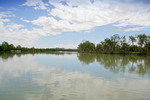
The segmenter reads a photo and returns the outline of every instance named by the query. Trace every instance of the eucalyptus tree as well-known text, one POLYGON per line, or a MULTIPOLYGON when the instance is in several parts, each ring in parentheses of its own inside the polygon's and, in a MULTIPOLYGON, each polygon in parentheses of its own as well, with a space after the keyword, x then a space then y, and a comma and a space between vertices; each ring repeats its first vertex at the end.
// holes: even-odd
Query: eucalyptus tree
POLYGON ((148 36, 147 37, 147 41, 146 42, 145 49, 148 51, 150 51, 150 35, 148 36))
POLYGON ((94 52, 95 50, 95 44, 88 41, 86 41, 84 42, 79 44, 78 46, 78 50, 81 51, 90 52, 94 52))
POLYGON ((107 37, 104 41, 103 45, 104 51, 111 51, 112 45, 112 41, 108 38, 107 37))
POLYGON ((103 51, 103 47, 102 43, 100 43, 96 45, 96 51, 98 52, 102 52, 103 51))
POLYGON ((2 51, 3 50, 1 44, 0 47, 0 51, 2 51))
POLYGON ((111 37, 110 39, 112 44, 111 47, 112 45, 112 51, 115 51, 116 47, 118 44, 120 40, 120 36, 118 34, 116 34, 112 36, 111 37))
POLYGON ((129 46, 126 41, 126 37, 124 35, 123 38, 122 36, 120 40, 121 44, 121 52, 126 54, 128 52, 129 48, 129 46))
POLYGON ((2 46, 2 50, 4 51, 8 51, 9 49, 9 44, 5 41, 4 41, 1 46, 2 46))
POLYGON ((132 42, 132 46, 135 44, 133 43, 137 41, 135 37, 133 36, 129 36, 129 40, 132 42))
POLYGON ((140 47, 144 47, 146 45, 147 39, 147 35, 143 34, 141 34, 137 36, 138 40, 138 45, 139 43, 140 47))
POLYGON ((147 35, 143 34, 141 34, 137 36, 138 40, 138 43, 140 47, 140 51, 143 53, 144 51, 146 54, 147 48, 146 49, 147 39, 147 35))
POLYGON ((15 48, 16 47, 12 44, 9 45, 9 50, 14 50, 15 48))
POLYGON ((21 50, 22 47, 19 45, 16 47, 16 49, 21 50))

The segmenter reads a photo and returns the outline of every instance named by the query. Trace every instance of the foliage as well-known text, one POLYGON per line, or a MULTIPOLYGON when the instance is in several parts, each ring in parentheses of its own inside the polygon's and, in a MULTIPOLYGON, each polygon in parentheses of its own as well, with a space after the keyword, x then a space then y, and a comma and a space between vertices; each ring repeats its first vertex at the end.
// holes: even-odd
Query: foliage
POLYGON ((136 37, 133 36, 129 36, 129 39, 132 43, 132 47, 134 44, 135 41, 136 43, 136 37))
POLYGON ((4 41, 0 46, 0 51, 3 52, 10 52, 15 53, 26 52, 30 53, 29 52, 35 53, 33 52, 43 52, 58 51, 77 51, 77 49, 71 49, 57 48, 33 48, 35 47, 29 48, 25 47, 21 47, 21 45, 17 45, 16 47, 12 44, 8 44, 8 43, 4 41))
POLYGON ((117 33, 109 38, 107 38, 103 41, 102 41, 95 46, 95 44, 89 41, 84 41, 78 45, 78 49, 73 49, 55 48, 33 48, 35 47, 29 48, 23 47, 20 45, 16 46, 16 47, 12 44, 10 44, 5 41, 0 45, 0 51, 3 52, 13 52, 17 53, 24 52, 33 52, 31 53, 37 52, 35 53, 42 52, 59 51, 71 51, 88 52, 106 53, 111 53, 111 54, 115 53, 122 54, 132 54, 134 52, 138 52, 138 54, 145 54, 150 55, 150 35, 148 36, 144 34, 141 34, 137 36, 129 36, 129 39, 128 39, 124 36, 120 37, 117 33), (128 40, 130 41, 127 41, 128 40))
POLYGON ((8 43, 4 41, 1 46, 2 46, 2 50, 4 51, 8 51, 9 49, 9 44, 8 43))
POLYGON ((78 49, 79 51, 86 52, 91 52, 95 51, 95 44, 88 41, 86 41, 84 42, 79 44, 78 49))
POLYGON ((139 52, 141 54, 150 54, 150 35, 148 36, 144 34, 141 34, 136 37, 137 36, 129 36, 129 42, 128 42, 126 37, 124 36, 121 37, 117 34, 114 35, 109 38, 107 38, 103 41, 102 41, 96 45, 96 48, 94 44, 95 43, 88 42, 90 41, 86 41, 84 42, 79 44, 78 46, 78 50, 82 52, 90 52, 107 53, 115 53, 128 54, 132 54, 132 52, 139 52))
POLYGON ((138 40, 138 44, 142 47, 146 45, 147 40, 147 36, 145 34, 141 34, 137 36, 138 40))

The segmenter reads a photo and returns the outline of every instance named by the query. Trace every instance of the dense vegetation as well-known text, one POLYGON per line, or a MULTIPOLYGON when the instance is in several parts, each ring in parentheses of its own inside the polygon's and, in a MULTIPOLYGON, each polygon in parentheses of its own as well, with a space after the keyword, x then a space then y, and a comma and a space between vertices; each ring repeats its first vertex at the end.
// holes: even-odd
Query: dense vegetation
POLYGON ((0 51, 3 52, 11 52, 15 53, 22 52, 41 52, 58 51, 71 51, 88 52, 106 53, 113 54, 145 54, 150 55, 150 35, 148 36, 144 34, 142 34, 135 36, 129 36, 128 41, 127 40, 126 36, 120 37, 117 33, 109 38, 107 38, 103 41, 95 45, 95 44, 88 41, 85 41, 79 44, 78 47, 78 51, 77 49, 73 49, 55 48, 33 48, 35 47, 30 48, 22 47, 19 45, 15 47, 13 44, 8 44, 8 43, 4 41, 0 46, 0 51))
POLYGON ((4 41, 0 46, 0 51, 3 52, 11 52, 16 53, 20 52, 18 53, 23 52, 43 52, 56 51, 78 51, 75 49, 71 49, 57 48, 37 48, 31 47, 33 48, 22 47, 19 45, 15 47, 13 44, 8 44, 8 43, 4 41))
POLYGON ((91 52, 106 53, 110 53, 114 54, 112 53, 127 54, 146 54, 150 55, 150 35, 148 36, 144 34, 141 34, 137 36, 129 36, 128 40, 127 42, 127 38, 125 36, 121 37, 117 34, 114 35, 109 38, 106 38, 105 40, 101 42, 96 45, 95 44, 88 41, 85 41, 79 44, 78 46, 78 50, 81 52, 91 52))

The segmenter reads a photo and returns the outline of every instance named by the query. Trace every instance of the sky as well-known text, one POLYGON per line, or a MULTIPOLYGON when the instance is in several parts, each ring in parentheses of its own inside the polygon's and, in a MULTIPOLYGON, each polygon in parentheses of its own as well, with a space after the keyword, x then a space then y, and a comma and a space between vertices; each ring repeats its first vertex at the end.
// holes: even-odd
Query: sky
POLYGON ((150 35, 150 0, 0 0, 0 43, 6 41, 15 45, 19 45, 27 47, 46 48, 54 48, 58 47, 69 48, 77 48, 78 44, 82 42, 87 40, 96 44, 111 36, 115 34, 119 34, 121 36, 125 36, 127 37, 133 35, 133 36, 145 33, 146 35, 150 35))

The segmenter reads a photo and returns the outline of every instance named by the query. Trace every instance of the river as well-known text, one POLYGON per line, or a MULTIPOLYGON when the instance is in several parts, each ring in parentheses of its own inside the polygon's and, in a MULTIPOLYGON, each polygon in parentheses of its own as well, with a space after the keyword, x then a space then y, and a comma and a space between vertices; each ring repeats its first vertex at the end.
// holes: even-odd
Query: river
POLYGON ((5 53, 0 55, 0 100, 150 100, 150 56, 138 56, 120 55, 98 54, 87 53, 67 52, 49 52, 51 53, 25 54, 9 54, 5 53))

